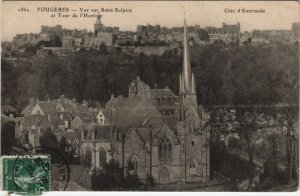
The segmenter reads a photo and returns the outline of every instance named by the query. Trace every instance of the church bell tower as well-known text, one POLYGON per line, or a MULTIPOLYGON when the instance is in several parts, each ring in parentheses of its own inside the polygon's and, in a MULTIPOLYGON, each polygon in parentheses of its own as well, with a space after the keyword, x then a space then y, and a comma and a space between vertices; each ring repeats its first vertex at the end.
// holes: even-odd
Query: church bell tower
POLYGON ((179 76, 179 87, 180 107, 180 117, 183 121, 185 119, 185 115, 189 107, 193 106, 191 107, 197 108, 197 97, 196 92, 194 75, 191 70, 190 60, 187 36, 187 30, 186 19, 184 19, 184 32, 183 37, 184 35, 183 56, 183 63, 182 72, 179 76))

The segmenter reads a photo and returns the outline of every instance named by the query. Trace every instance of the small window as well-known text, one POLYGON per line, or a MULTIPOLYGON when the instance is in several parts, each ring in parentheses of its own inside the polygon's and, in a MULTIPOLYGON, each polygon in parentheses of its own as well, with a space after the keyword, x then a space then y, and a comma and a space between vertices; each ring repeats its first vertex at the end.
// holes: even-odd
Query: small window
POLYGON ((78 139, 74 139, 74 144, 78 144, 78 139))
POLYGON ((196 145, 195 144, 195 141, 191 141, 192 146, 196 145))
POLYGON ((69 144, 71 144, 71 140, 70 139, 66 139, 66 143, 69 144))
POLYGON ((197 174, 197 171, 196 166, 197 168, 197 163, 195 159, 191 159, 189 163, 189 174, 192 176, 197 174))
POLYGON ((66 147, 65 150, 67 152, 71 152, 72 151, 71 147, 66 147))

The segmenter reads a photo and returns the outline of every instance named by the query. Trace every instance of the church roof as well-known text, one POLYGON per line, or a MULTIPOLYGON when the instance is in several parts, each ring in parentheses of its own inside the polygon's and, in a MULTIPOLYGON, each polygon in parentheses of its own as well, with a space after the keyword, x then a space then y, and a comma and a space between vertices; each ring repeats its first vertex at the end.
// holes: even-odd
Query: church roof
POLYGON ((141 128, 137 130, 137 134, 140 136, 144 143, 149 142, 150 140, 150 130, 147 128, 141 128))
POLYGON ((114 124, 120 127, 125 128, 131 127, 138 126, 142 125, 148 117, 152 115, 157 116, 161 116, 161 114, 156 108, 153 101, 150 100, 142 97, 138 95, 133 95, 120 104, 116 107, 116 111, 112 113, 112 120, 114 124))

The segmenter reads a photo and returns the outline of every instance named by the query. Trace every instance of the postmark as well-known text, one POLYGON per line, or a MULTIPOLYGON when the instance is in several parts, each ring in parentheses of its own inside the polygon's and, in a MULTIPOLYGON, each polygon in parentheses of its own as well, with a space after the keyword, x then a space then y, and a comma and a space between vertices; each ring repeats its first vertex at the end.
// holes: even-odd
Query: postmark
POLYGON ((1 157, 1 167, 2 171, 1 172, 2 190, 20 193, 33 194, 39 194, 50 190, 51 186, 51 170, 50 166, 51 162, 50 156, 44 155, 23 155, 19 156, 5 156, 1 157))
POLYGON ((50 190, 57 191, 64 191, 67 187, 69 181, 70 175, 69 165, 63 156, 56 150, 45 147, 39 146, 31 149, 19 155, 11 156, 2 156, 0 160, 0 176, 1 180, 0 187, 2 190, 24 194, 41 194, 50 190), (52 174, 53 169, 57 173, 53 176, 52 174))

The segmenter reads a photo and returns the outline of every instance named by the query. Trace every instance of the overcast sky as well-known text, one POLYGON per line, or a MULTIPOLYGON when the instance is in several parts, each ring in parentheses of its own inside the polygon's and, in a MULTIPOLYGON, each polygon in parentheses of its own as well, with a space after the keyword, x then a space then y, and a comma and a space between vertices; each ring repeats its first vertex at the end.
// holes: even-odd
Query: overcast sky
POLYGON ((71 10, 77 10, 77 12, 69 12, 69 14, 75 13, 80 14, 79 8, 114 8, 126 8, 133 11, 125 14, 116 12, 108 13, 99 13, 103 15, 102 21, 105 26, 118 26, 122 30, 136 30, 137 24, 157 24, 169 27, 178 26, 182 26, 184 17, 183 10, 183 6, 185 7, 186 17, 188 25, 198 24, 202 27, 209 26, 221 27, 222 23, 233 24, 240 22, 242 31, 246 30, 261 29, 290 29, 293 22, 299 22, 299 3, 290 1, 288 2, 250 2, 234 1, 230 2, 214 1, 205 2, 195 1, 189 2, 185 1, 161 2, 155 1, 133 2, 119 2, 115 1, 111 2, 98 2, 94 1, 84 2, 72 2, 68 1, 62 2, 6 2, 2 2, 2 41, 11 41, 16 34, 25 33, 39 33, 41 25, 45 25, 52 26, 60 24, 65 28, 72 29, 76 28, 81 29, 93 30, 93 25, 96 18, 67 18, 49 17, 53 13, 45 12, 37 12, 37 7, 67 7, 71 10), (266 13, 262 14, 258 13, 247 14, 237 13, 224 13, 225 8, 237 11, 239 9, 265 9, 266 13), (20 7, 28 8, 32 12, 17 12, 20 7))

